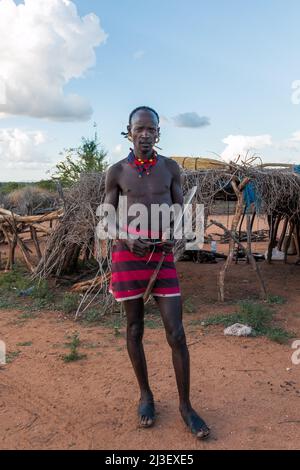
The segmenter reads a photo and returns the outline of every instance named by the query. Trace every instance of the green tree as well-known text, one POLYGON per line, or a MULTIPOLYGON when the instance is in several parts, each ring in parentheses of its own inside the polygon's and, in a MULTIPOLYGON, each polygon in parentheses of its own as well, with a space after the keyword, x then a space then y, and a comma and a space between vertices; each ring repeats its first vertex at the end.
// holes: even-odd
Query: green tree
POLYGON ((93 139, 82 137, 82 144, 77 148, 72 148, 64 149, 64 151, 59 154, 65 156, 64 160, 58 163, 55 167, 56 171, 52 176, 52 180, 59 180, 63 186, 67 187, 70 186, 78 181, 82 173, 93 172, 101 172, 105 170, 108 164, 105 160, 107 153, 104 149, 100 147, 98 140, 97 132, 96 131, 93 139))
POLYGON ((51 180, 41 180, 37 182, 34 185, 39 188, 52 192, 56 192, 56 185, 55 181, 51 180))
POLYGON ((11 192, 25 187, 29 183, 15 182, 6 182, 0 184, 0 192, 4 194, 8 194, 11 192))

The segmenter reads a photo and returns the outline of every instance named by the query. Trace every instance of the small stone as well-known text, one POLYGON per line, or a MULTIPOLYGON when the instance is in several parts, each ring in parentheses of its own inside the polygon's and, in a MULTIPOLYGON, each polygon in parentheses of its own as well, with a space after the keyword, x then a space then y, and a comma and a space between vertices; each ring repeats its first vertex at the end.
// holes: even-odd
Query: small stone
POLYGON ((249 326, 238 323, 236 323, 224 329, 224 335, 243 336, 250 336, 252 333, 252 328, 249 326))

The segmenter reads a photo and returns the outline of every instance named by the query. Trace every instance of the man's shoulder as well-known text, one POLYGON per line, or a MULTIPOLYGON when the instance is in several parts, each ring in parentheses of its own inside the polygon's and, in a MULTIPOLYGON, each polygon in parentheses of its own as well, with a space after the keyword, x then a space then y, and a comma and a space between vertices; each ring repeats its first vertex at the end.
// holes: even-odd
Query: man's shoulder
POLYGON ((123 159, 113 164, 109 167, 107 171, 110 175, 119 174, 122 170, 124 167, 124 163, 126 162, 126 158, 123 159))
POLYGON ((167 167, 172 171, 180 171, 180 168, 177 162, 174 160, 172 158, 160 155, 159 156, 164 162, 167 167))

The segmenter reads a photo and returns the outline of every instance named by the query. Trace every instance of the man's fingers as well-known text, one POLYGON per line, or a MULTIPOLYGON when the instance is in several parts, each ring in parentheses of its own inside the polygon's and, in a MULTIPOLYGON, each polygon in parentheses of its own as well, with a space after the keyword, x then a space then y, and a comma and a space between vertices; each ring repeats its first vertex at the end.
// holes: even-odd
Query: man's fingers
POLYGON ((147 253, 147 251, 142 250, 135 248, 133 251, 134 254, 141 257, 145 256, 147 253))
POLYGON ((143 250, 148 249, 151 245, 150 243, 145 240, 137 240, 135 244, 137 245, 135 246, 137 246, 143 250))
POLYGON ((167 240, 163 241, 163 244, 169 246, 173 246, 175 243, 175 241, 171 240, 167 240))
POLYGON ((168 240, 163 242, 162 247, 163 251, 167 253, 170 253, 174 247, 174 243, 175 244, 173 240, 168 240))

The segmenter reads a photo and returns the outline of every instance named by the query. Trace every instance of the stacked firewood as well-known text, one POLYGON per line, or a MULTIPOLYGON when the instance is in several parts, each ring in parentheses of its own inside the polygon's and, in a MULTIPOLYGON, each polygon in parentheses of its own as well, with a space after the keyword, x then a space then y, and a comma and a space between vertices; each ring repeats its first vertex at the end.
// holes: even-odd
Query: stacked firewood
POLYGON ((19 248, 25 263, 30 272, 34 272, 37 264, 42 257, 42 254, 40 244, 42 238, 49 235, 51 231, 50 223, 52 226, 53 221, 58 220, 63 216, 63 210, 58 210, 42 215, 34 215, 22 216, 10 211, 0 208, 0 235, 1 243, 4 243, 8 245, 8 254, 5 265, 5 271, 12 269, 12 268, 15 263, 15 252, 17 247, 19 248))

